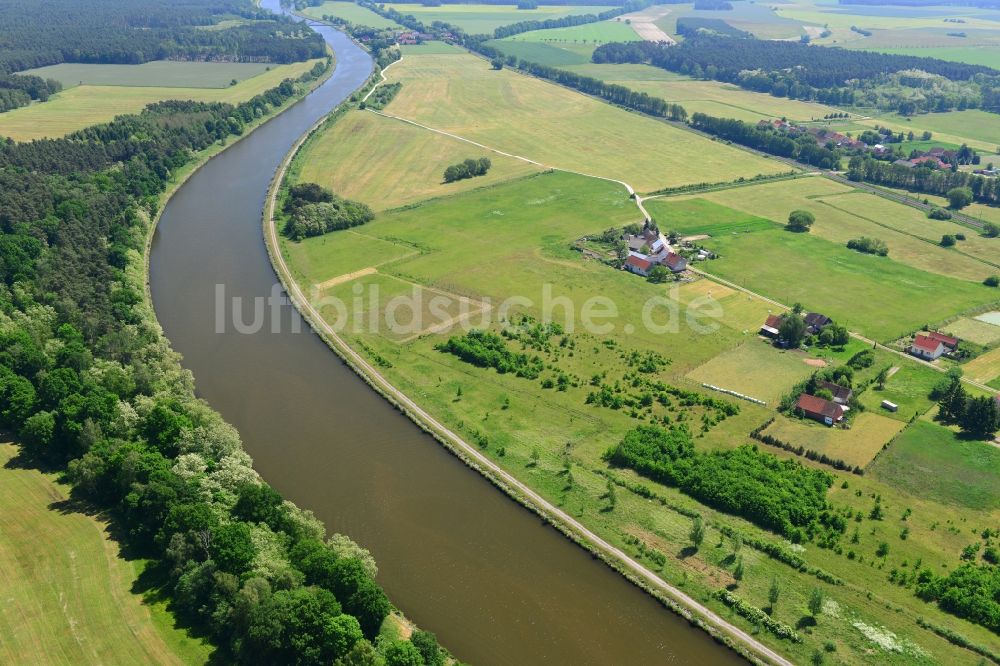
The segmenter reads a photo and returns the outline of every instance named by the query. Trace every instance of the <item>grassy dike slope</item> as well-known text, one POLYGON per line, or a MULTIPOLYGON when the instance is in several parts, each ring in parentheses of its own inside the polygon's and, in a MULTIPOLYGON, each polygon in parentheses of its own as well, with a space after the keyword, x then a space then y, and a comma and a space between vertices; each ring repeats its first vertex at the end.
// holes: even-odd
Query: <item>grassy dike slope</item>
POLYGON ((131 591, 138 578, 142 563, 124 560, 115 541, 108 535, 108 523, 69 500, 69 489, 52 475, 18 464, 16 446, 6 442, 0 445, 0 539, 0 586, 3 590, 3 602, 0 607, 0 664, 119 664, 138 663, 166 665, 207 663, 212 648, 172 626, 172 618, 160 604, 149 605, 131 591))
POLYGON ((390 82, 403 82, 403 91, 385 108, 386 113, 470 139, 503 151, 526 157, 552 167, 623 180, 641 192, 671 186, 703 182, 718 182, 789 170, 784 164, 727 146, 648 117, 629 112, 568 89, 506 69, 495 72, 486 61, 455 49, 454 53, 427 53, 420 47, 404 49, 404 58, 385 74, 390 82))

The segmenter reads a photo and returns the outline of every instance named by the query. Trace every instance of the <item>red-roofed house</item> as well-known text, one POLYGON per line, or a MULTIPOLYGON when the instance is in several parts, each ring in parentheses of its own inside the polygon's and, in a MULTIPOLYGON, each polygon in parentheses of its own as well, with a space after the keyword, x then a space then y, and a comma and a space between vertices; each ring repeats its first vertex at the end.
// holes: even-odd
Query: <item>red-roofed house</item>
POLYGON ((842 420, 846 410, 843 406, 831 401, 804 393, 800 395, 796 405, 796 410, 800 410, 806 417, 813 419, 828 425, 833 425, 842 420))
POLYGON ((946 335, 939 332, 934 331, 926 334, 927 337, 940 342, 947 348, 953 351, 957 349, 960 340, 955 337, 946 335))
POLYGON ((637 254, 630 254, 626 259, 624 265, 624 269, 644 277, 648 276, 649 272, 653 265, 653 262, 649 260, 649 259, 637 254))
POLYGON ((910 353, 925 360, 932 361, 937 359, 945 353, 945 346, 940 340, 936 340, 924 334, 918 334, 909 349, 910 353))

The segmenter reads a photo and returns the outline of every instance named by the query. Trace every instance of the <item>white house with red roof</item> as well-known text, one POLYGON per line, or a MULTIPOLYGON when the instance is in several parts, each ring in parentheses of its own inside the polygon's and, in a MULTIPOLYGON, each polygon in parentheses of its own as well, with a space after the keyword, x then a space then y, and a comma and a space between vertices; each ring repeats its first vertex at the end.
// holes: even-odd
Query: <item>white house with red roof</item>
POLYGON ((630 252, 624 263, 624 269, 641 276, 645 277, 649 276, 649 272, 655 263, 647 256, 636 252, 630 252))
POLYGON ((953 351, 957 350, 960 341, 959 338, 951 336, 936 331, 926 332, 926 336, 932 339, 940 342, 949 350, 953 351))
POLYGON ((929 336, 921 333, 916 335, 914 341, 908 351, 913 355, 928 361, 932 361, 937 359, 945 353, 946 347, 944 343, 929 336))

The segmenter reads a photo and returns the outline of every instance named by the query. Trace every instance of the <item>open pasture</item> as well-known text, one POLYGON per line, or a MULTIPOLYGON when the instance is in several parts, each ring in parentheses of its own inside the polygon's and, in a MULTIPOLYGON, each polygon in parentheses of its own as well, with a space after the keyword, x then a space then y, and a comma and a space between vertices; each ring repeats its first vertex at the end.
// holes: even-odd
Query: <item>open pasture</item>
POLYGON ((517 159, 502 156, 458 140, 367 111, 352 111, 337 120, 333 127, 310 140, 297 159, 303 181, 321 183, 344 197, 362 201, 379 210, 408 204, 431 197, 448 195, 536 172, 538 167, 517 159), (485 157, 491 159, 492 167, 485 176, 443 183, 443 171, 450 165, 468 158, 485 157))
POLYGON ((1000 507, 1000 449, 984 442, 964 439, 952 430, 932 422, 921 420, 914 423, 895 439, 870 469, 871 474, 882 482, 917 496, 928 498, 942 503, 984 510, 994 510, 1000 507))
POLYGON ((25 71, 21 73, 60 81, 65 89, 81 85, 151 87, 180 88, 228 88, 234 79, 238 82, 250 79, 278 66, 265 63, 238 63, 171 61, 153 61, 135 65, 65 63, 25 71))
POLYGON ((361 25, 379 29, 404 29, 399 24, 349 0, 335 0, 324 2, 320 5, 306 7, 301 13, 312 18, 321 19, 326 16, 333 16, 344 20, 354 25, 361 25))
POLYGON ((128 562, 120 555, 118 544, 110 539, 104 522, 87 514, 84 507, 76 507, 68 495, 68 488, 36 470, 11 464, 18 451, 14 445, 0 443, 0 499, 4 508, 0 515, 0 584, 4 590, 0 613, 0 662, 7 664, 73 665, 146 663, 167 665, 200 664, 209 662, 210 647, 171 626, 171 618, 162 608, 148 606, 131 589, 137 580, 137 563, 128 562))
POLYGON ((817 369, 806 363, 808 356, 802 352, 781 350, 767 342, 754 337, 738 347, 719 355, 687 374, 689 379, 731 390, 765 401, 772 407, 798 382, 810 376, 817 369), (766 377, 768 381, 762 381, 762 377, 766 377))
POLYGON ((436 7, 407 3, 387 3, 386 7, 414 17, 425 24, 441 21, 460 27, 470 34, 492 34, 497 27, 525 21, 541 21, 560 18, 573 15, 598 14, 613 8, 612 6, 591 5, 541 5, 534 9, 518 10, 516 4, 505 5, 445 4, 436 7))
POLYGON ((570 90, 507 70, 495 71, 484 60, 468 55, 409 55, 388 71, 389 80, 403 82, 403 90, 386 109, 387 113, 465 137, 500 150, 532 159, 553 167, 626 181, 638 191, 648 191, 671 185, 719 181, 787 170, 784 165, 704 138, 650 118, 627 112, 570 90))
POLYGON ((311 69, 317 61, 274 66, 268 71, 224 89, 199 88, 143 87, 85 85, 62 91, 43 103, 38 103, 0 114, 0 135, 23 141, 42 138, 59 137, 95 124, 109 121, 119 115, 138 112, 151 103, 171 99, 235 103, 247 100, 276 86, 284 79, 297 77, 311 69))
MULTIPOLYGON (((906 423, 916 415, 923 415, 936 404, 928 397, 934 387, 945 378, 943 374, 933 369, 911 362, 893 359, 892 363, 900 368, 887 381, 884 389, 879 389, 877 385, 873 385, 863 392, 858 399, 870 412, 880 414, 906 423), (898 412, 889 412, 881 408, 881 404, 885 399, 898 405, 898 412)), ((886 367, 883 363, 879 367, 886 367)))
POLYGON ((849 430, 827 426, 812 420, 780 416, 765 430, 765 434, 770 435, 793 446, 800 446, 835 459, 840 459, 853 466, 865 467, 873 459, 884 446, 905 427, 904 423, 873 412, 865 412, 856 416, 849 430))

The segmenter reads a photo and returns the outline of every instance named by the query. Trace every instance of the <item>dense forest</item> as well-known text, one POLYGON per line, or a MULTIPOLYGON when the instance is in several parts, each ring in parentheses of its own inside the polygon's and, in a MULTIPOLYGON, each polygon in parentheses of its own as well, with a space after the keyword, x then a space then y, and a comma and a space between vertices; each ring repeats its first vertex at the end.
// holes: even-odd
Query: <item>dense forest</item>
POLYGON ((284 199, 281 210, 286 219, 282 229, 282 233, 294 241, 362 225, 374 219, 374 213, 368 205, 342 198, 323 186, 313 183, 302 183, 290 187, 284 199))
POLYGON ((0 0, 0 74, 8 74, 28 69, 65 62, 135 64, 162 59, 207 60, 289 63, 324 56, 325 50, 321 37, 306 27, 256 8, 250 0, 96 0, 84 3, 74 0, 46 0, 40 3, 17 0, 0 0), (245 19, 240 23, 220 29, 215 25, 225 18, 245 19))
MULTIPOLYGON (((392 605, 375 580, 372 556, 345 537, 336 534, 327 541, 322 524, 284 499, 256 475, 237 432, 195 396, 190 376, 181 369, 144 297, 144 249, 151 218, 169 177, 198 151, 242 133, 247 124, 283 105, 331 65, 325 61, 306 74, 239 105, 166 101, 61 139, 0 145, 0 425, 20 438, 23 458, 66 470, 75 497, 113 515, 131 550, 152 561, 179 617, 213 640, 226 660, 241 663, 386 664, 372 644, 392 605)), ((432 635, 418 631, 413 641, 381 647, 390 664, 441 664, 444 657, 432 635)))
POLYGON ((46 101, 50 95, 57 93, 62 89, 61 83, 51 79, 43 79, 37 76, 27 75, 6 75, 0 74, 0 113, 29 104, 33 101, 46 101))
POLYGON ((732 37, 697 34, 676 46, 648 42, 610 43, 597 47, 592 56, 594 63, 644 63, 695 77, 732 83, 747 89, 783 97, 816 101, 836 105, 868 105, 893 109, 905 114, 956 109, 977 108, 1000 112, 1000 71, 983 66, 953 62, 932 58, 813 46, 797 42, 745 39, 734 42, 732 37))

